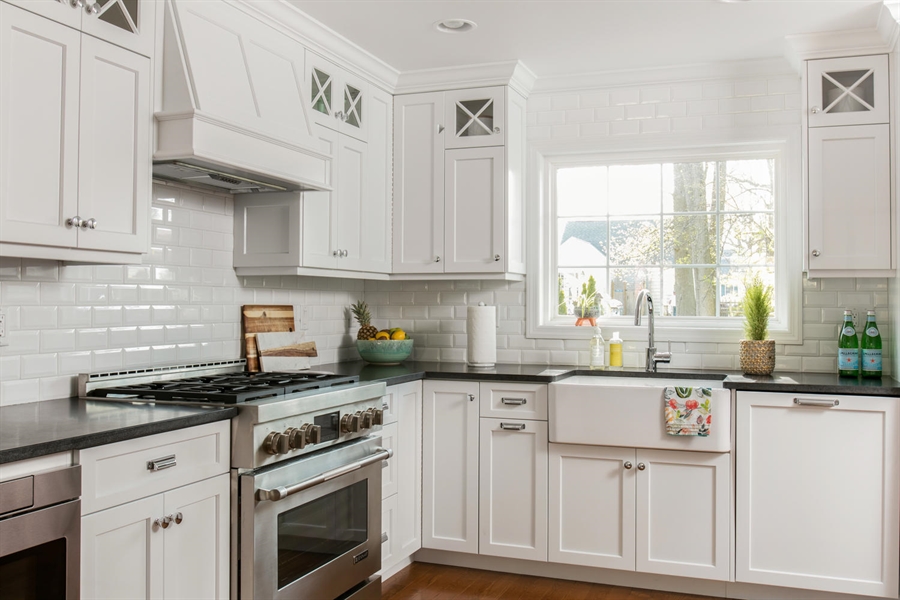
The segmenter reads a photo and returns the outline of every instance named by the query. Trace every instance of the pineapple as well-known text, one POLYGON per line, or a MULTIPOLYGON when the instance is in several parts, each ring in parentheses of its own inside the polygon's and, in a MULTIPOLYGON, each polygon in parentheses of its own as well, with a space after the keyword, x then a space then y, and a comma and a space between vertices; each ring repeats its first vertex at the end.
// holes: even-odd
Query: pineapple
POLYGON ((371 325, 371 314, 365 301, 360 300, 351 306, 351 311, 358 322, 360 326, 357 336, 358 340, 366 340, 374 338, 379 329, 371 325))

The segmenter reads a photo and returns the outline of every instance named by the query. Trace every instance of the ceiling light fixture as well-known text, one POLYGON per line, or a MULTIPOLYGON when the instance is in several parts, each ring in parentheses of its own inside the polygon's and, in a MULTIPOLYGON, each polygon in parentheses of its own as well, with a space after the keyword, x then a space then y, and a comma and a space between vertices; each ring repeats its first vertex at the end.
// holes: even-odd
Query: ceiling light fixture
POLYGON ((433 26, 437 31, 445 33, 463 33, 471 31, 478 27, 475 22, 465 19, 446 19, 434 23, 433 26))

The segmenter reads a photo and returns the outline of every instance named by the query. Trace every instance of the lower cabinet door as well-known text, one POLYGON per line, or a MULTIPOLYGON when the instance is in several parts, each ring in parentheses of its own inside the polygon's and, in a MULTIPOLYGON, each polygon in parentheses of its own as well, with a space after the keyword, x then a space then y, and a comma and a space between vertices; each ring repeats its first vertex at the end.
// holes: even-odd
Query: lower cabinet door
POLYGON ((649 450, 636 451, 636 571, 641 572, 727 581, 730 575, 731 455, 714 453, 649 450))
POLYGON ((398 498, 396 494, 382 500, 382 569, 387 569, 394 565, 400 558, 397 551, 398 545, 395 533, 396 529, 395 524, 397 516, 398 498))
POLYGON ((165 496, 165 514, 173 519, 165 531, 164 570, 165 598, 227 598, 229 594, 230 510, 230 479, 227 473, 206 480, 167 492, 165 496))
POLYGON ((737 415, 736 540, 735 577, 737 581, 850 594, 897 598, 900 557, 900 409, 897 398, 738 392, 736 398, 737 415))
POLYGON ((482 418, 480 424, 480 455, 479 554, 543 561, 547 561, 547 468, 548 426, 546 421, 482 418))
POLYGON ((549 560, 553 562, 627 570, 635 570, 635 449, 561 444, 549 444, 549 560))
POLYGON ((433 380, 423 382, 423 486, 422 547, 472 553, 478 553, 478 501, 479 423, 478 382, 433 380))
POLYGON ((389 392, 394 391, 394 409, 398 418, 398 426, 396 454, 391 460, 396 460, 397 470, 397 514, 394 523, 394 530, 398 559, 405 558, 421 548, 422 542, 421 526, 422 520, 422 382, 416 381, 389 387, 389 392))
POLYGON ((163 537, 167 532, 153 522, 164 517, 164 503, 162 494, 152 496, 82 517, 81 550, 81 598, 110 600, 159 598, 163 596, 164 568, 163 554, 164 548, 163 537))

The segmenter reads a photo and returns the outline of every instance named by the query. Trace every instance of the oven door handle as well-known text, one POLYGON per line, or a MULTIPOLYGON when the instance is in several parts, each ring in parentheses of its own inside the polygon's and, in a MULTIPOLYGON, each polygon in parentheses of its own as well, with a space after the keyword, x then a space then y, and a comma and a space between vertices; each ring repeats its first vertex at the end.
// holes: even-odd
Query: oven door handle
POLYGON ((377 452, 360 461, 334 469, 325 473, 289 486, 280 486, 273 489, 258 489, 256 495, 258 501, 279 501, 291 495, 318 485, 359 469, 390 458, 393 454, 393 449, 378 448, 377 452))

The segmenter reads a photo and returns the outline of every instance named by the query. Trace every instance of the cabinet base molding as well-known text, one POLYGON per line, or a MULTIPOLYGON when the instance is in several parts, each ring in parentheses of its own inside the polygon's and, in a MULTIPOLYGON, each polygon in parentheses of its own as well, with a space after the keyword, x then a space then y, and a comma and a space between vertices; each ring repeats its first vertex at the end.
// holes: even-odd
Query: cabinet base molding
POLYGON ((413 556, 408 556, 395 564, 383 570, 379 573, 383 582, 389 579, 410 565, 414 562, 413 556))
POLYGON ((640 573, 625 571, 503 558, 428 549, 421 549, 413 555, 414 562, 421 562, 501 572, 645 589, 727 598, 750 600, 808 600, 812 598, 819 600, 871 600, 871 596, 848 595, 816 591, 741 583, 710 581, 682 577, 640 573))
POLYGON ((72 263, 86 263, 121 264, 125 265, 134 264, 142 264, 142 254, 137 254, 120 252, 87 250, 75 248, 68 248, 8 243, 0 243, 0 256, 37 259, 57 260, 72 263))

